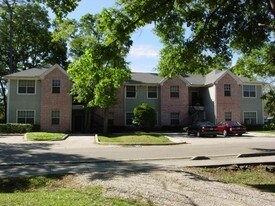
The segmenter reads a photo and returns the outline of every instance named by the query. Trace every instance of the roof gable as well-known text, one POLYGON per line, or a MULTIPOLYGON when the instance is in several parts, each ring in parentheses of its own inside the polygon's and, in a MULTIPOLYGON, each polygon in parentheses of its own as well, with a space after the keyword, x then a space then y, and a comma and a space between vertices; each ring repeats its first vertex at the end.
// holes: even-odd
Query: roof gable
POLYGON ((48 74, 55 69, 59 69, 62 72, 69 78, 69 77, 68 73, 57 64, 53 65, 55 66, 49 66, 41 68, 35 68, 29 69, 22 71, 11 74, 5 76, 6 79, 42 79, 48 74))
POLYGON ((57 64, 56 64, 50 68, 44 72, 44 73, 40 75, 40 78, 43 79, 51 72, 56 69, 60 70, 63 74, 65 74, 70 80, 70 77, 68 73, 57 64))

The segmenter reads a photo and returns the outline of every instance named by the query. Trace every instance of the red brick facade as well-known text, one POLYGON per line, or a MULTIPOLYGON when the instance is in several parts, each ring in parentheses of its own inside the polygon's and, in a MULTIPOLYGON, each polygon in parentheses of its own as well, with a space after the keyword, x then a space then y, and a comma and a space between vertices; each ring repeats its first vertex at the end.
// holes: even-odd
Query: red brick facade
POLYGON ((160 103, 161 121, 161 126, 164 126, 171 125, 171 113, 179 113, 179 120, 180 120, 179 124, 182 125, 188 123, 188 89, 185 83, 181 78, 176 76, 171 79, 166 80, 161 87, 160 103), (178 98, 174 97, 170 97, 170 87, 173 86, 179 86, 179 96, 178 98))
POLYGON ((231 76, 232 75, 226 74, 219 80, 215 86, 216 88, 216 93, 215 110, 216 122, 224 121, 225 119, 225 114, 226 112, 231 113, 232 120, 237 121, 241 121, 241 115, 240 106, 241 96, 240 98, 241 92, 241 86, 237 84, 239 83, 231 76), (225 84, 230 85, 230 91, 231 95, 229 96, 225 96, 224 93, 224 86, 225 84))
POLYGON ((41 127, 41 131, 58 132, 71 132, 71 125, 72 103, 72 97, 70 96, 71 82, 69 78, 66 73, 64 73, 60 67, 53 67, 41 80, 41 118, 40 123, 41 127), (52 93, 52 80, 60 80, 60 93, 52 93), (59 111, 60 116, 59 119, 59 124, 52 124, 52 111, 59 111))

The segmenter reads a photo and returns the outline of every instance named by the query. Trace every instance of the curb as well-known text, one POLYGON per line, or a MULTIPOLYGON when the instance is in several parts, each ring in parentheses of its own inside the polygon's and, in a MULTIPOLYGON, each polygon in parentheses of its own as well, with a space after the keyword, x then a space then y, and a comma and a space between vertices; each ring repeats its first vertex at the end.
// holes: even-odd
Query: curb
MULTIPOLYGON (((150 158, 130 159, 119 160, 99 159, 93 159, 80 161, 78 160, 59 161, 29 162, 22 162, 4 163, 0 163, 0 167, 11 166, 39 165, 56 164, 80 164, 87 163, 85 164, 94 163, 107 163, 118 162, 116 163, 123 162, 133 162, 152 161, 173 160, 183 160, 198 161, 202 160, 203 161, 215 160, 215 158, 221 158, 232 157, 237 159, 235 160, 239 159, 239 156, 246 157, 258 157, 275 156, 275 153, 250 153, 248 154, 244 154, 236 155, 230 154, 226 155, 222 155, 202 156, 195 156, 177 157, 157 158, 150 158)), ((226 163, 228 164, 218 164, 221 165, 230 165, 230 163, 226 163)), ((216 164, 210 164, 206 166, 212 166, 216 164)), ((268 161, 262 161, 264 162, 262 163, 266 162, 268 161)), ((267 163, 271 163, 270 161, 267 163)), ((246 163, 242 163, 240 164, 244 164, 246 163)), ((248 164, 252 164, 254 163, 250 163, 248 164)), ((258 164, 260 163, 256 163, 254 164, 258 164)), ((275 163, 275 161, 272 162, 275 163)), ((234 164, 236 163, 231 163, 234 164)), ((202 165, 205 166, 207 165, 202 165)))

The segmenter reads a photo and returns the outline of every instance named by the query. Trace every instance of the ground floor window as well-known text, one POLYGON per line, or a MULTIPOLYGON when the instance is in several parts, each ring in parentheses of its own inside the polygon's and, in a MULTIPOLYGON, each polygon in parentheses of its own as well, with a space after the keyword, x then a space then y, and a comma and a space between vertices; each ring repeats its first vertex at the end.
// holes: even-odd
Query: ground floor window
POLYGON ((256 112, 244 112, 244 124, 248 124, 246 125, 253 124, 257 124, 257 116, 256 112))
POLYGON ((232 119, 232 113, 230 112, 225 112, 225 121, 231 121, 232 119))
POLYGON ((128 112, 127 114, 126 112, 126 125, 133 125, 133 113, 128 112))
POLYGON ((52 120, 52 125, 59 125, 60 121, 60 112, 58 111, 52 111, 52 118, 51 116, 52 120))
POLYGON ((171 113, 170 116, 171 125, 179 125, 180 121, 179 120, 179 113, 171 113))
POLYGON ((25 123, 34 124, 35 120, 34 122, 35 118, 35 111, 33 110, 18 110, 17 113, 17 123, 22 123, 27 124, 25 123))

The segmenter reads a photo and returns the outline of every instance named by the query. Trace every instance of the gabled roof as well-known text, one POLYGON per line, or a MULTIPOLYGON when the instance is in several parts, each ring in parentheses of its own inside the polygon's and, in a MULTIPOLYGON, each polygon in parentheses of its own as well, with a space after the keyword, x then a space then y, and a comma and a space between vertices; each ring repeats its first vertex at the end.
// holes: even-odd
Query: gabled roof
POLYGON ((28 69, 23 71, 11 74, 5 76, 6 79, 42 79, 49 73, 53 70, 55 69, 59 69, 61 71, 66 75, 69 77, 68 73, 58 65, 56 63, 54 66, 50 65, 46 65, 45 67, 37 68, 28 69))
POLYGON ((133 72, 132 75, 131 80, 130 80, 124 83, 127 84, 160 84, 160 82, 164 79, 162 78, 155 73, 143 73, 133 72))

